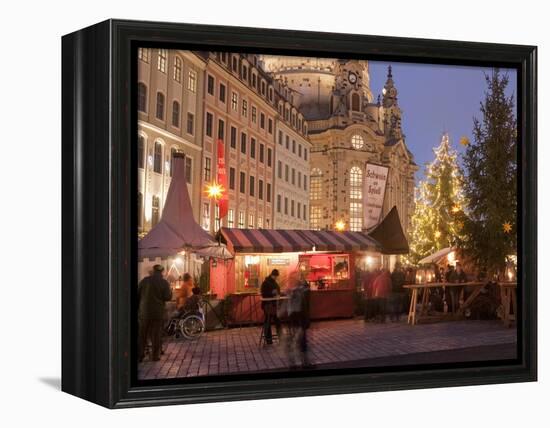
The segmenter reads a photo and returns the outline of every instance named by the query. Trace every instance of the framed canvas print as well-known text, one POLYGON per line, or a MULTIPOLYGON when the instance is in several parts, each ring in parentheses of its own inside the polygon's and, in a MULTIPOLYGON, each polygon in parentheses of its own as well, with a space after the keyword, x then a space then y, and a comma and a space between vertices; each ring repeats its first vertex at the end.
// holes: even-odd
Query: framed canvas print
POLYGON ((197 25, 109 20, 63 37, 63 293, 62 390, 110 408, 529 381, 536 381, 536 47, 526 46, 197 25))

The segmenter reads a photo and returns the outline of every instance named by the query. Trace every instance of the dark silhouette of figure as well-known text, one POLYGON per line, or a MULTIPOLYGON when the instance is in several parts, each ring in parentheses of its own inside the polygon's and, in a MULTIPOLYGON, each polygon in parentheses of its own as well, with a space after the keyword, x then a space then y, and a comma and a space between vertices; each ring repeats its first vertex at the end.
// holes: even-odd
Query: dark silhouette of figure
MULTIPOLYGON (((264 313, 264 331, 266 342, 266 344, 272 344, 272 335, 271 324, 274 323, 276 327, 277 333, 279 335, 281 327, 280 321, 277 315, 277 301, 262 301, 261 307, 264 313)), ((279 276, 279 272, 277 269, 273 269, 270 275, 266 277, 261 286, 261 294, 262 298, 273 298, 279 296, 280 292, 280 288, 276 280, 279 276)))
POLYGON ((150 338, 152 346, 152 352, 151 357, 152 361, 156 361, 160 360, 160 356, 162 344, 162 331, 165 306, 165 302, 170 300, 172 296, 172 292, 169 283, 163 277, 163 266, 157 264, 153 267, 153 271, 151 275, 144 278, 138 285, 138 294, 139 304, 138 308, 139 326, 139 339, 138 350, 140 363, 144 359, 147 342, 150 338))

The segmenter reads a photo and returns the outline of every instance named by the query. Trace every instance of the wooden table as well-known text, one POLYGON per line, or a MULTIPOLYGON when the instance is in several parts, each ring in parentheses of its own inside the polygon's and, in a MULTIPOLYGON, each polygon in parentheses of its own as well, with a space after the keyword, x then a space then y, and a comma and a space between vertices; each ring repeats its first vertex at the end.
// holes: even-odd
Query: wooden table
POLYGON ((503 308, 502 320, 505 326, 508 327, 511 325, 511 322, 516 320, 517 302, 516 289, 517 291, 517 282, 503 282, 499 283, 501 299, 502 308, 503 308))
POLYGON ((403 288, 412 290, 409 312, 407 322, 412 325, 415 325, 420 317, 427 315, 429 295, 429 290, 432 288, 443 288, 444 291, 446 287, 473 287, 473 290, 466 300, 463 300, 464 289, 462 289, 459 299, 459 307, 454 315, 457 316, 462 315, 466 309, 480 293, 485 285, 485 283, 479 282, 466 282, 464 283, 428 283, 404 285, 403 288), (419 316, 417 316, 417 309, 416 311, 419 291, 422 291, 421 302, 421 307, 419 316))

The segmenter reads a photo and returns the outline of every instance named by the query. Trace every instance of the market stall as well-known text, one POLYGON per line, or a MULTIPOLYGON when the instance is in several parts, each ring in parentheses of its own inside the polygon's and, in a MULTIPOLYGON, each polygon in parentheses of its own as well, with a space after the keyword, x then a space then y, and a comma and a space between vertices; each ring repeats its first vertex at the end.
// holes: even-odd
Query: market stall
POLYGON ((194 219, 187 187, 185 168, 185 154, 175 152, 173 162, 173 174, 160 220, 138 243, 138 281, 148 275, 154 264, 162 264, 165 268, 165 276, 172 286, 174 303, 167 305, 169 309, 173 309, 176 298, 180 297, 183 290, 181 277, 187 272, 193 277, 199 277, 204 260, 219 259, 224 259, 232 257, 223 244, 217 241, 198 225, 194 219))
POLYGON ((380 244, 365 233, 347 231, 343 232, 329 231, 249 229, 221 228, 220 237, 234 258, 223 262, 211 262, 211 291, 220 296, 225 296, 230 303, 228 320, 236 324, 262 321, 263 313, 259 308, 259 294, 262 281, 275 267, 280 272, 279 283, 283 292, 289 285, 289 276, 296 271, 302 271, 310 285, 311 292, 310 313, 312 319, 320 319, 352 317, 354 312, 355 272, 355 263, 368 257, 373 260, 380 257, 380 244))

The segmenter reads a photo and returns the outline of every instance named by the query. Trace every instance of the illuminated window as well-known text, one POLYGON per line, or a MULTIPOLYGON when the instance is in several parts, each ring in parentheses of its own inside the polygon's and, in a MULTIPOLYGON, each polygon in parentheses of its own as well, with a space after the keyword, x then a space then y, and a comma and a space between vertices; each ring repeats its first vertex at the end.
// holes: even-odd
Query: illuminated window
MULTIPOLYGON (((322 200, 322 180, 323 176, 322 172, 319 168, 315 168, 311 171, 310 182, 310 200, 322 200)), ((304 178, 305 181, 305 175, 304 178)))
POLYGON ((361 168, 353 166, 350 171, 349 179, 350 199, 354 199, 359 200, 362 198, 362 194, 363 176, 361 168))
POLYGON ((254 227, 254 214, 250 213, 249 216, 249 222, 248 227, 249 229, 253 229, 254 227))
POLYGON ((209 182, 211 179, 211 159, 207 157, 205 157, 204 176, 204 181, 209 182))
POLYGON ((217 203, 215 206, 215 230, 216 232, 219 231, 220 227, 219 207, 219 206, 217 203))
POLYGON ((157 66, 158 70, 164 73, 166 72, 166 68, 167 50, 165 49, 159 49, 158 52, 158 57, 157 66))
POLYGON ((182 61, 180 57, 176 55, 175 59, 173 73, 173 77, 175 81, 180 82, 181 82, 182 72, 182 61))
POLYGON ((192 92, 196 92, 197 78, 197 74, 195 71, 191 70, 189 71, 188 80, 188 84, 187 89, 191 91, 192 92))
POLYGON ((242 211, 239 212, 239 217, 238 228, 244 228, 245 215, 246 214, 242 211))
POLYGON ((357 134, 356 134, 352 136, 351 141, 352 147, 359 150, 360 149, 362 149, 364 145, 364 141, 361 135, 357 134))
POLYGON ((229 209, 228 211, 227 224, 230 228, 234 227, 234 211, 233 209, 229 209))
POLYGON ((247 106, 247 102, 246 100, 242 100, 242 116, 247 117, 247 111, 248 107, 247 106))
POLYGON ((232 94, 232 98, 231 102, 232 108, 234 111, 237 111, 238 107, 238 94, 234 92, 232 94))
POLYGON ((138 51, 138 58, 144 62, 147 63, 149 62, 149 49, 147 48, 139 48, 138 51))
POLYGON ((156 225, 158 222, 160 218, 160 198, 157 196, 153 196, 152 198, 151 225, 152 227, 156 225))
POLYGON ((319 206, 312 206, 314 205, 310 206, 310 228, 313 230, 320 230, 322 208, 319 206))
POLYGON ((210 229, 210 204, 208 203, 203 203, 203 222, 202 226, 204 230, 209 231, 210 229))
POLYGON ((257 228, 260 229, 263 227, 263 218, 262 216, 258 216, 257 223, 257 228))
POLYGON ((349 184, 350 195, 349 193, 350 204, 350 231, 361 231, 362 227, 362 223, 363 210, 362 206, 363 176, 362 171, 360 167, 355 166, 350 169, 349 184))

